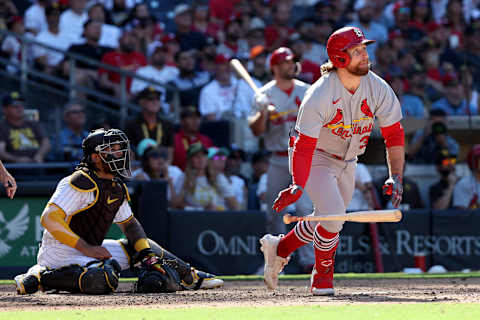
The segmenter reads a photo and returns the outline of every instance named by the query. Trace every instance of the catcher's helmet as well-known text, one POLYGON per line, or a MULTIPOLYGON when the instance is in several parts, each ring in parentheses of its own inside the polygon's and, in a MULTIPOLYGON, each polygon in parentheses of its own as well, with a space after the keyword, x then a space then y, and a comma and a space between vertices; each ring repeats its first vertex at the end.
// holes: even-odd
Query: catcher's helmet
POLYGON ((478 169, 478 163, 480 156, 480 144, 477 144, 473 146, 472 147, 468 154, 467 153, 466 161, 470 169, 470 170, 475 171, 478 169))
POLYGON ((83 157, 82 162, 89 164, 91 164, 90 154, 97 153, 100 157, 109 167, 112 172, 126 178, 131 178, 130 163, 130 148, 129 141, 124 132, 118 129, 111 129, 105 130, 104 128, 100 128, 91 131, 87 137, 82 142, 83 157))
POLYGON ((345 27, 338 30, 331 34, 327 42, 327 53, 331 62, 332 62, 335 67, 340 68, 345 68, 349 64, 351 59, 349 55, 344 51, 356 45, 363 44, 367 45, 371 44, 375 42, 375 40, 370 40, 366 39, 363 33, 359 28, 355 27, 345 27))

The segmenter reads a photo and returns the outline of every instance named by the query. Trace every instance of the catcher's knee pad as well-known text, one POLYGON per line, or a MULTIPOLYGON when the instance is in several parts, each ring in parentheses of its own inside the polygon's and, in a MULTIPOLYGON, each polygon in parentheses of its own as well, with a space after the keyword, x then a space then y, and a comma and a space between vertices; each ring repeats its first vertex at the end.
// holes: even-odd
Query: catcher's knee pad
POLYGON ((138 272, 138 280, 135 286, 135 292, 142 293, 166 293, 173 292, 181 290, 180 284, 180 280, 177 272, 173 269, 166 265, 161 266, 165 270, 165 274, 158 271, 148 270, 141 268, 138 272))
POLYGON ((82 292, 88 294, 105 294, 115 291, 118 286, 118 279, 121 268, 116 260, 109 259, 104 262, 94 261, 83 267, 79 265, 70 265, 55 269, 47 270, 41 274, 41 285, 47 290, 55 289, 61 291, 66 291, 74 293, 82 292))

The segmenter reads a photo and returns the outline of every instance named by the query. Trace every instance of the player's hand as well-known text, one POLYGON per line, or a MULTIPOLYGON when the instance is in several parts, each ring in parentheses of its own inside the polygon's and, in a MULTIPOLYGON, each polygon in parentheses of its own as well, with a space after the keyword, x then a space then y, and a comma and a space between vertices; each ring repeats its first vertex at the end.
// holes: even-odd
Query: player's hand
POLYGON ((259 93, 261 94, 255 94, 255 102, 258 110, 265 110, 269 106, 270 102, 267 95, 263 93, 259 93))
POLYGON ((297 185, 291 185, 291 186, 281 191, 280 192, 274 202, 273 206, 272 206, 275 211, 279 212, 281 211, 289 205, 295 202, 302 196, 303 192, 301 187, 297 185))
POLYGON ((80 238, 77 242, 75 249, 79 250, 81 252, 85 255, 89 257, 95 258, 97 260, 102 261, 111 258, 112 256, 109 251, 105 248, 101 246, 93 246, 89 244, 84 240, 80 238))
POLYGON ((394 174, 394 175, 386 180, 383 186, 383 195, 387 195, 391 196, 391 200, 392 204, 395 208, 398 208, 402 200, 403 188, 403 179, 398 174, 394 174))
POLYGON ((144 249, 140 252, 139 253, 139 258, 142 266, 148 270, 155 271, 157 271, 163 274, 167 274, 166 273, 162 266, 162 262, 161 258, 156 255, 153 251, 152 249, 148 248, 149 249, 144 249))
POLYGON ((15 180, 8 171, 4 170, 6 171, 1 172, 0 175, 0 180, 5 188, 6 188, 6 192, 7 196, 12 200, 14 196, 17 189, 17 185, 15 180))

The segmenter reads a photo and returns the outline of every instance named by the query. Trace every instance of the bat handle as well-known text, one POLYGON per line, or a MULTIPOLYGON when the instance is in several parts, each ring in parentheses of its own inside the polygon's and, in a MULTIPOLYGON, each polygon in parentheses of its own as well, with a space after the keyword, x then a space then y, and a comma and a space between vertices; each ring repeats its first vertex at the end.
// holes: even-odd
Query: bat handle
POLYGON ((293 216, 292 215, 287 213, 283 216, 283 220, 284 224, 289 224, 293 222, 297 221, 297 217, 293 216))

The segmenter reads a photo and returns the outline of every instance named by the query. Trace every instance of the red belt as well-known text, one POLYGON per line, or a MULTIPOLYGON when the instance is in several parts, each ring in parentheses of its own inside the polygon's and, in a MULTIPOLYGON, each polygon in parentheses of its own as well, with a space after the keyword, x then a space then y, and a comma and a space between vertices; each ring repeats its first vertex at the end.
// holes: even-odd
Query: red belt
POLYGON ((281 156, 288 157, 288 151, 275 151, 274 154, 278 156, 281 156))
POLYGON ((344 160, 343 158, 337 155, 333 154, 330 153, 325 151, 325 150, 318 148, 316 149, 324 153, 325 153, 329 156, 339 160, 344 160))

